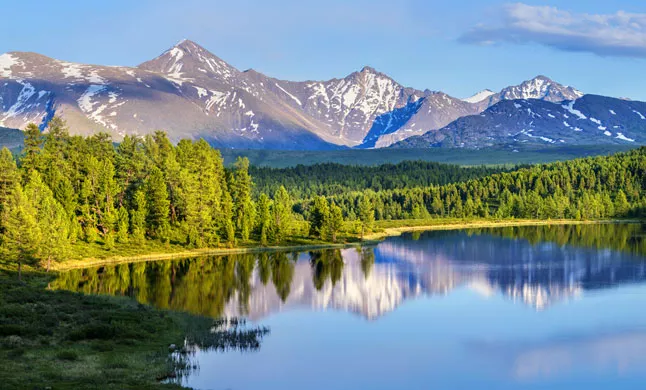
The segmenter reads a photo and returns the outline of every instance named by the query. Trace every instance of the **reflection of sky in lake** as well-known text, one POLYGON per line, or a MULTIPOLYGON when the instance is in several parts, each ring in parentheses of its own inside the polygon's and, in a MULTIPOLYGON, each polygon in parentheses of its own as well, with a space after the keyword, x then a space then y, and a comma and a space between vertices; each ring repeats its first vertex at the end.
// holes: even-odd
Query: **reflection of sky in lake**
MULTIPOLYGON (((359 256, 355 250, 344 251, 344 273, 333 287, 329 280, 320 291, 309 287, 311 273, 306 254, 296 266, 290 294, 285 303, 272 301, 273 289, 252 282, 250 317, 272 329, 257 353, 223 353, 197 352, 200 371, 189 378, 187 385, 208 389, 572 389, 644 389, 646 385, 646 279, 642 257, 619 251, 543 243, 532 245, 525 240, 451 232, 440 234, 423 234, 418 241, 407 236, 388 239, 375 249, 375 263, 367 278, 361 271, 359 256), (299 265, 304 263, 303 276, 299 279, 299 265)), ((227 307, 233 315, 238 305, 232 301, 227 307)))

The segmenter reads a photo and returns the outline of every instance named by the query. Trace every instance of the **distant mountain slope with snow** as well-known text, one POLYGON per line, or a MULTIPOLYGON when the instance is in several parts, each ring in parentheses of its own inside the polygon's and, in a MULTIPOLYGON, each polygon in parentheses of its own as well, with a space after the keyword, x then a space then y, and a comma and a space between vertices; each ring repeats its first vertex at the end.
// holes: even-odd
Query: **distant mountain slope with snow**
POLYGON ((470 97, 463 99, 462 100, 468 103, 474 103, 472 104, 478 103, 488 98, 496 93, 488 89, 485 89, 475 94, 470 97))
POLYGON ((503 146, 515 148, 525 145, 533 145, 537 146, 554 144, 565 145, 626 144, 646 144, 646 103, 591 95, 586 95, 576 100, 556 103, 537 99, 501 101, 480 114, 460 118, 442 129, 428 132, 422 136, 412 137, 397 144, 392 147, 455 147, 478 148, 503 146))
MULTIPOLYGON (((53 115, 63 116, 74 134, 110 133, 116 141, 128 134, 141 135, 164 129, 174 141, 184 138, 204 138, 216 147, 272 149, 313 150, 353 147, 366 148, 386 147, 406 139, 442 129, 438 134, 445 134, 456 120, 480 114, 503 101, 534 99, 546 102, 581 101, 582 92, 542 76, 502 89, 498 94, 486 89, 467 99, 458 99, 440 91, 420 90, 403 86, 387 75, 368 66, 343 78, 323 81, 291 81, 275 79, 253 70, 240 71, 192 41, 184 40, 155 58, 136 67, 119 67, 79 64, 54 59, 34 53, 14 52, 0 55, 0 126, 22 129, 32 121, 44 128, 53 115)), ((521 112, 510 112, 514 118, 524 115, 517 105, 502 105, 521 112)), ((620 133, 629 140, 632 136, 632 128, 620 133)), ((616 139, 619 132, 608 129, 616 139)), ((488 125, 509 124, 509 119, 502 122, 488 125)))

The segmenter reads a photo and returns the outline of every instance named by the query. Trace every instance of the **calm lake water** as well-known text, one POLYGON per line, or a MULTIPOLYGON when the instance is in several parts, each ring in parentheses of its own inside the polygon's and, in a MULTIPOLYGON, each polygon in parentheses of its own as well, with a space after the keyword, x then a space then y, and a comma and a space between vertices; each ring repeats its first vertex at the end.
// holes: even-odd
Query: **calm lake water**
POLYGON ((184 385, 202 389, 646 389, 646 229, 641 224, 505 228, 418 233, 392 237, 371 248, 309 252, 224 256, 133 264, 74 271, 62 274, 56 287, 85 292, 126 295, 158 307, 176 309, 216 317, 242 317, 248 319, 247 326, 267 326, 270 330, 256 349, 196 350, 191 360, 198 368, 179 380, 184 385))

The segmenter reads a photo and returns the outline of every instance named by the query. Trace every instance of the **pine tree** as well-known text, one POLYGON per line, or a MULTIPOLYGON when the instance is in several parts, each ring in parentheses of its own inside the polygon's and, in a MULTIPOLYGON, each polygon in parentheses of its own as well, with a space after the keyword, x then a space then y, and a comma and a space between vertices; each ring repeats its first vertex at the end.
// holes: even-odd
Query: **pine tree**
POLYGON ((36 170, 40 168, 41 147, 43 140, 40 130, 36 124, 32 123, 27 125, 24 131, 25 136, 23 154, 21 161, 21 166, 23 170, 24 180, 26 181, 33 170, 36 170))
POLYGON ((122 206, 118 208, 117 215, 117 242, 123 244, 128 242, 129 236, 129 215, 127 209, 122 206))
POLYGON ((135 192, 133 202, 133 209, 130 210, 130 217, 131 229, 134 241, 139 244, 143 244, 146 236, 146 222, 148 214, 145 191, 139 190, 135 192))
POLYGON ((222 209, 218 225, 220 226, 223 233, 223 237, 227 240, 227 244, 230 246, 234 245, 235 241, 235 225, 233 221, 234 217, 234 206, 232 198, 226 186, 226 181, 223 180, 224 187, 222 201, 222 209))
POLYGON ((20 177, 15 161, 11 153, 7 148, 3 148, 0 152, 0 236, 4 230, 4 221, 1 217, 3 216, 3 211, 10 199, 14 187, 19 183, 20 177))
POLYGON ((271 205, 269 197, 263 193, 259 196, 258 203, 257 224, 257 228, 261 245, 267 245, 268 241, 269 232, 271 224, 271 213, 270 209, 271 205))
POLYGON ((5 224, 5 230, 2 236, 2 248, 4 253, 4 257, 14 261, 18 264, 19 278, 21 278, 21 267, 23 263, 30 263, 34 260, 41 241, 41 234, 37 219, 37 211, 29 201, 25 195, 20 185, 16 184, 9 199, 6 206, 3 211, 5 224))
POLYGON ((146 183, 146 188, 147 222, 148 229, 152 237, 160 239, 166 243, 169 239, 169 232, 170 228, 169 221, 169 202, 167 189, 162 172, 159 168, 153 167, 146 183))
POLYGON ((626 216, 630 207, 630 205, 627 199, 626 195, 624 191, 620 189, 617 193, 616 197, 615 198, 615 203, 614 207, 615 211, 618 216, 626 216))
POLYGON ((292 226, 292 201, 289 194, 284 186, 280 186, 274 197, 272 212, 273 217, 272 218, 273 225, 272 229, 274 233, 274 238, 276 242, 282 241, 289 232, 292 226))
POLYGON ((253 183, 249 172, 249 159, 238 157, 234 165, 234 173, 231 177, 229 188, 231 188, 231 193, 234 205, 234 211, 236 228, 240 233, 243 240, 248 240, 255 218, 255 207, 252 201, 251 194, 253 183))
POLYGON ((372 203, 368 197, 365 194, 361 199, 359 205, 359 217, 361 224, 361 238, 363 239, 366 230, 371 230, 374 223, 375 218, 374 213, 374 208, 372 203))
POLYGON ((333 242, 337 242, 337 234, 343 226, 343 218, 342 209, 334 203, 330 203, 330 219, 328 224, 328 228, 333 242))
POLYGON ((317 196, 314 200, 310 214, 310 235, 325 239, 326 235, 329 230, 328 227, 330 216, 329 204, 326 198, 322 196, 317 196))
POLYGON ((69 224, 67 214, 61 205, 56 201, 50 192, 43 200, 39 207, 38 214, 39 225, 41 233, 41 244, 38 251, 41 258, 46 261, 46 269, 49 270, 52 261, 63 261, 70 251, 69 224))

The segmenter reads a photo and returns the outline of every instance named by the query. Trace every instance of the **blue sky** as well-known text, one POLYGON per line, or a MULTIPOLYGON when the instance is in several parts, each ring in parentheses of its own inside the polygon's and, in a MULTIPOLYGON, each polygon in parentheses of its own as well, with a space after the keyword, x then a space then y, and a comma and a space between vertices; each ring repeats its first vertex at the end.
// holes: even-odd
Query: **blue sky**
POLYGON ((239 69, 253 68, 273 77, 295 80, 340 78, 367 64, 387 74, 402 84, 421 89, 441 90, 458 97, 465 97, 486 87, 495 90, 543 74, 589 93, 646 100, 646 2, 631 0, 602 1, 598 0, 540 1, 525 0, 521 3, 486 0, 468 0, 438 1, 434 0, 258 1, 149 0, 104 2, 0 0, 3 18, 0 28, 0 53, 10 51, 34 51, 53 57, 77 62, 133 66, 156 56, 184 37, 195 41, 239 69))

